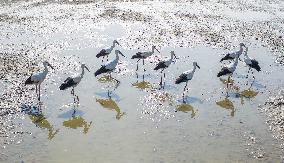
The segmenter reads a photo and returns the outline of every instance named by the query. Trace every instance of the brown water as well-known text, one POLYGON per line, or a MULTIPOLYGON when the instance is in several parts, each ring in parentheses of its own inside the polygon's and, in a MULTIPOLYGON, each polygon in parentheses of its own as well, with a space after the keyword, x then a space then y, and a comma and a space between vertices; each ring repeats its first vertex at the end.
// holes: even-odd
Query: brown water
MULTIPOLYGON (((228 90, 225 81, 215 77, 222 64, 218 62, 222 54, 229 51, 222 48, 213 48, 204 44, 191 47, 181 47, 172 45, 159 47, 161 54, 155 53, 159 58, 168 56, 173 49, 179 58, 166 71, 165 89, 160 89, 159 83, 161 74, 153 70, 156 61, 154 57, 145 61, 145 73, 140 61, 138 73, 136 70, 136 61, 129 58, 139 50, 131 46, 134 42, 124 42, 129 34, 127 23, 105 23, 100 28, 87 26, 87 31, 83 30, 83 26, 89 23, 79 19, 78 24, 66 26, 54 33, 44 30, 43 38, 29 33, 25 33, 12 39, 2 39, 2 45, 11 43, 24 40, 26 35, 31 35, 28 41, 31 47, 35 46, 39 49, 32 49, 33 53, 41 53, 40 59, 49 59, 56 69, 50 73, 42 88, 42 103, 39 105, 35 99, 34 90, 30 89, 28 93, 33 96, 26 101, 21 101, 19 108, 26 106, 38 108, 40 105, 42 112, 42 116, 35 116, 23 113, 13 118, 14 123, 19 125, 23 134, 13 142, 1 149, 0 156, 0 161, 9 162, 140 162, 281 162, 283 154, 277 141, 273 139, 265 123, 265 118, 257 109, 258 105, 263 103, 272 91, 283 87, 283 68, 274 63, 274 57, 268 49, 262 46, 256 41, 249 40, 249 55, 258 60, 262 68, 261 73, 254 73, 255 78, 254 82, 251 75, 246 79, 247 67, 240 61, 236 73, 232 78, 232 84, 228 90), (126 58, 121 57, 120 71, 111 75, 121 82, 118 86, 115 81, 104 76, 94 77, 94 73, 101 65, 101 59, 97 59, 95 55, 101 48, 109 46, 116 37, 121 43, 123 47, 116 47, 125 54, 126 58), (75 92, 80 97, 80 105, 74 104, 70 90, 61 91, 57 88, 66 78, 75 72, 79 72, 79 62, 85 62, 92 72, 86 72, 80 84, 76 87, 75 92), (197 61, 201 68, 196 70, 193 80, 188 83, 189 90, 186 94, 184 104, 182 96, 184 84, 174 85, 175 78, 182 72, 191 69, 193 61, 197 61), (41 45, 45 45, 47 50, 43 49, 41 45), (78 31, 75 34, 69 31, 78 31), (111 97, 107 97, 109 91, 111 97)), ((147 47, 140 49, 147 50, 153 45, 146 42, 137 44, 147 47)), ((57 23, 48 25, 48 29, 57 28, 61 25, 57 23)), ((52 5, 46 10, 52 13, 52 5)), ((131 24, 131 29, 135 29, 135 24, 131 24)), ((115 58, 112 53, 109 58, 115 58)), ((16 49, 20 46, 11 46, 16 49)), ((35 12, 29 10, 28 14, 35 12)), ((7 50, 5 45, 2 50, 7 50)))

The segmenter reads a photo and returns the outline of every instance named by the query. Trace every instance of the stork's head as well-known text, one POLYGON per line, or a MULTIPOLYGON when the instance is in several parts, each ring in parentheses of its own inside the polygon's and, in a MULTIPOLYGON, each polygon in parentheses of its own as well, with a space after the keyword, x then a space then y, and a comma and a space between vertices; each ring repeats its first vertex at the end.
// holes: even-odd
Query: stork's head
POLYGON ((123 54, 121 51, 117 50, 115 50, 115 53, 118 57, 119 54, 123 56, 124 57, 126 56, 124 55, 123 54))
POLYGON ((45 67, 48 66, 52 68, 53 69, 54 69, 52 65, 51 67, 51 65, 48 61, 44 61, 43 64, 45 67))
POLYGON ((196 63, 198 62, 193 62, 193 66, 195 66, 199 68, 200 70, 200 66, 196 63))
POLYGON ((89 68, 83 63, 82 65, 81 63, 81 67, 82 69, 86 68, 86 70, 88 70, 90 72, 89 68))
POLYGON ((113 41, 114 46, 115 44, 120 45, 118 41, 116 40, 113 41))
POLYGON ((156 48, 157 47, 153 45, 152 47, 152 51, 155 50, 160 53, 160 51, 156 48))
POLYGON ((240 43, 240 47, 246 47, 244 43, 240 43))

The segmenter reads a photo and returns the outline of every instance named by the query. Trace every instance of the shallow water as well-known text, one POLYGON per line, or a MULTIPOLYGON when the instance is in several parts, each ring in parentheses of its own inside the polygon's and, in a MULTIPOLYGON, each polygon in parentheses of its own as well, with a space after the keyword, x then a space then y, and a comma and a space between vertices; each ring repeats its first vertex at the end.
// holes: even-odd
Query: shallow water
MULTIPOLYGON (((179 58, 166 71, 165 89, 161 89, 159 85, 161 73, 153 71, 157 58, 153 57, 145 62, 144 66, 139 61, 139 69, 136 73, 136 60, 130 60, 131 56, 138 51, 135 47, 141 44, 146 47, 138 49, 148 50, 152 44, 140 41, 133 47, 134 42, 126 42, 126 36, 131 35, 128 28, 135 29, 135 24, 121 23, 103 23, 101 27, 91 26, 75 14, 71 17, 80 19, 79 24, 66 23, 68 28, 61 27, 60 23, 51 21, 47 28, 60 32, 54 32, 39 28, 37 32, 43 34, 38 36, 28 32, 13 38, 2 38, 2 43, 11 46, 10 42, 24 41, 26 35, 32 35, 26 40, 32 44, 27 47, 37 47, 29 53, 41 53, 39 60, 48 58, 55 68, 49 75, 47 80, 43 82, 41 104, 37 103, 33 88, 29 87, 30 98, 26 98, 20 102, 18 108, 42 109, 42 116, 32 116, 26 111, 18 115, 13 121, 21 127, 22 136, 0 151, 0 161, 9 162, 21 161, 28 162, 166 162, 276 162, 283 161, 283 152, 280 148, 277 141, 273 139, 265 123, 265 118, 257 109, 258 105, 263 103, 272 91, 283 87, 283 68, 274 63, 275 58, 267 48, 263 47, 256 41, 249 41, 249 50, 248 54, 259 61, 262 68, 260 73, 254 72, 255 82, 251 74, 247 80, 247 67, 240 61, 236 73, 232 78, 233 85, 227 90, 225 78, 221 80, 215 76, 221 68, 220 57, 229 50, 202 45, 191 47, 172 46, 174 41, 168 46, 159 46, 160 53, 155 53, 158 58, 169 56, 172 49, 179 58), (103 62, 95 57, 102 47, 106 47, 116 38, 121 41, 122 47, 116 47, 125 54, 127 58, 120 57, 122 64, 119 65, 120 72, 113 73, 112 76, 121 83, 104 76, 94 77, 94 73, 103 62), (84 78, 74 91, 80 100, 79 105, 73 103, 74 99, 70 93, 71 90, 61 91, 57 88, 68 76, 80 71, 78 62, 85 62, 92 72, 86 72, 84 78), (197 61, 201 68, 196 70, 193 80, 189 82, 184 104, 182 96, 184 84, 174 85, 175 78, 182 72, 192 68, 192 61, 197 61), (84 24, 88 30, 83 30, 84 24), (107 97, 109 91, 111 98, 107 97)), ((55 5, 50 5, 48 10, 50 15, 57 14, 52 12, 55 5)), ((37 9, 28 11, 26 15, 33 14, 37 9)), ((2 51, 10 49, 3 45, 2 51)), ((108 59, 115 58, 112 53, 108 59)), ((45 10, 38 15, 45 15, 45 10)), ((80 12, 85 8, 79 6, 80 12)), ((128 4, 127 8, 134 7, 128 4)), ((23 46, 12 47, 16 49, 23 46)), ((47 22, 38 21, 43 24, 47 22)), ((132 35, 137 36, 137 32, 132 35)))
MULTIPOLYGON (((255 73, 256 80, 250 89, 258 93, 252 98, 241 97, 234 88, 228 91, 229 97, 226 98, 226 86, 216 76, 221 64, 217 61, 222 51, 204 47, 195 48, 174 48, 179 59, 167 69, 165 89, 159 89, 160 73, 152 71, 154 64, 146 61, 144 82, 148 82, 149 88, 142 86, 138 89, 132 83, 143 82, 142 75, 144 71, 140 62, 138 73, 138 80, 135 74, 136 63, 129 57, 136 51, 122 50, 128 58, 121 58, 122 63, 128 66, 120 73, 112 74, 121 83, 116 87, 115 81, 99 80, 92 75, 102 62, 93 53, 99 49, 88 49, 63 52, 60 57, 76 54, 88 65, 92 72, 85 75, 82 81, 75 90, 80 99, 80 105, 73 104, 73 98, 69 91, 59 91, 58 86, 68 74, 57 72, 52 83, 46 81, 43 87, 42 108, 44 117, 37 118, 26 114, 18 123, 23 123, 23 130, 33 134, 22 137, 23 142, 18 145, 8 147, 6 154, 16 154, 8 159, 14 160, 54 162, 82 161, 87 162, 158 162, 219 161, 223 162, 232 161, 260 161, 253 158, 261 156, 260 160, 276 162, 280 160, 281 151, 267 129, 263 118, 257 110, 257 105, 266 99, 268 94, 267 89, 274 89, 275 82, 284 81, 280 71, 271 70, 269 64, 274 64, 272 58, 261 48, 250 50, 250 54, 259 60, 263 70, 261 73, 255 73), (193 80, 189 82, 189 90, 186 94, 186 105, 182 101, 183 84, 179 85, 172 84, 179 73, 192 68, 192 61, 197 61, 201 68, 197 70, 193 80), (111 93, 111 100, 106 96, 109 89, 111 93), (229 104, 220 102, 225 99, 229 104), (75 107, 76 113, 72 114, 75 107)), ((241 62, 238 67, 237 75, 232 78, 234 82, 233 86, 238 87, 240 92, 249 88, 246 83, 249 79, 244 78, 247 69, 241 62)), ((165 57, 171 48, 163 48, 160 53, 165 57)), ((32 105, 37 105, 35 101, 32 105)))

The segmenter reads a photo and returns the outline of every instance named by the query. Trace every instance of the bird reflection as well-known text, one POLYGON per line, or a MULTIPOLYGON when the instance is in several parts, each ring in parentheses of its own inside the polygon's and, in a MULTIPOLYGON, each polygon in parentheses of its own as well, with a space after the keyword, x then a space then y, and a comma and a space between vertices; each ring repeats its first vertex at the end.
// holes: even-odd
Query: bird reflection
POLYGON ((76 114, 76 112, 74 108, 74 113, 72 115, 71 119, 67 120, 63 122, 63 126, 67 127, 68 128, 76 129, 79 128, 83 128, 83 133, 86 134, 87 134, 92 123, 92 121, 88 123, 81 117, 79 116, 74 115, 76 114))
POLYGON ((118 120, 127 113, 123 112, 121 114, 121 111, 119 107, 115 101, 110 98, 112 97, 107 98, 109 99, 96 99, 96 103, 97 102, 103 107, 106 109, 113 111, 114 111, 118 114, 116 114, 116 119, 118 120))
POLYGON ((136 73, 136 77, 137 79, 136 83, 133 83, 132 86, 137 88, 140 89, 144 90, 145 89, 152 88, 152 87, 151 83, 144 80, 144 73, 142 76, 143 80, 140 82, 138 81, 139 77, 138 73, 136 73))
POLYGON ((97 80, 101 83, 115 83, 115 88, 117 88, 119 86, 120 82, 120 81, 114 78, 110 75, 105 75, 103 76, 97 80))
POLYGON ((250 89, 247 89, 240 92, 241 97, 250 98, 255 98, 257 96, 258 92, 255 91, 250 89))
POLYGON ((196 111, 194 111, 194 109, 191 105, 186 103, 181 103, 183 104, 177 105, 176 110, 176 111, 180 111, 184 113, 191 112, 191 118, 194 118, 196 115, 196 111))
POLYGON ((234 91, 239 92, 240 88, 239 86, 234 84, 234 80, 230 79, 227 80, 225 79, 220 78, 220 80, 223 84, 227 86, 226 95, 226 96, 230 96, 228 95, 229 91, 229 90, 233 90, 234 91))
POLYGON ((224 100, 218 101, 216 103, 217 105, 225 109, 231 110, 230 116, 231 115, 233 117, 235 113, 235 109, 233 104, 229 99, 227 95, 226 98, 224 100))
POLYGON ((55 130, 51 124, 49 122, 44 116, 45 115, 40 114, 42 115, 30 115, 29 118, 31 119, 32 123, 34 123, 38 128, 47 129, 48 131, 48 139, 50 140, 54 138, 55 136, 59 131, 59 129, 57 129, 55 130))

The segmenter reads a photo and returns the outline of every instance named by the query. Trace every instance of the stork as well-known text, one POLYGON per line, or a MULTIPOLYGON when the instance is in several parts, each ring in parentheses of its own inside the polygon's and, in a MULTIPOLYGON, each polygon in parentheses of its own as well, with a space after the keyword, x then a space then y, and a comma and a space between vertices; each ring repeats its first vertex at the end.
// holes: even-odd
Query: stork
MULTIPOLYGON (((196 69, 196 67, 200 69, 200 66, 196 63, 198 62, 193 62, 193 68, 194 69, 190 70, 184 72, 176 79, 175 84, 179 84, 183 82, 186 82, 186 84, 184 88, 184 93, 185 91, 188 83, 188 81, 192 79, 196 69)), ((184 94, 183 92, 183 100, 184 98, 184 94)))
MULTIPOLYGON (((138 63, 142 58, 143 64, 144 66, 144 60, 154 54, 154 50, 155 50, 160 53, 160 51, 155 47, 157 46, 152 46, 152 51, 144 52, 138 52, 134 55, 133 55, 131 59, 138 59, 137 62, 137 67, 136 71, 138 71, 138 63)), ((145 72, 145 69, 144 70, 145 72)))
POLYGON ((258 61, 256 61, 256 60, 249 57, 247 53, 248 51, 248 47, 246 47, 246 49, 244 53, 244 61, 247 66, 249 66, 248 74, 247 73, 247 77, 248 79, 248 75, 249 73, 252 68, 258 71, 258 72, 262 70, 261 69, 259 65, 258 61))
MULTIPOLYGON (((155 70, 163 69, 161 70, 161 74, 162 73, 166 67, 167 69, 171 64, 174 58, 176 58, 176 56, 174 52, 175 51, 171 51, 171 57, 169 58, 165 58, 165 59, 160 61, 156 66, 154 69, 155 70)), ((160 84, 162 87, 162 74, 161 76, 161 80, 160 84)), ((164 74, 164 79, 165 77, 165 72, 164 74)))
MULTIPOLYGON (((117 45, 120 45, 116 39, 115 41, 114 39, 113 44, 110 48, 104 49, 101 50, 96 56, 97 58, 101 57, 105 58, 103 57, 107 56, 107 62, 108 60, 108 56, 112 51, 117 43, 117 45)), ((103 60, 102 61, 103 63, 103 60)))
POLYGON ((25 81, 25 85, 36 85, 36 91, 38 98, 39 102, 40 100, 40 86, 41 84, 45 79, 49 71, 48 72, 48 67, 46 66, 52 67, 50 68, 55 69, 46 61, 43 62, 44 67, 44 71, 42 72, 38 72, 33 74, 25 81))
POLYGON ((59 90, 65 90, 72 87, 71 94, 72 95, 74 96, 74 103, 76 102, 75 97, 76 96, 77 100, 77 102, 79 102, 79 98, 78 96, 75 95, 74 88, 79 84, 82 79, 84 75, 84 71, 85 73, 84 69, 88 70, 90 73, 90 71, 86 65, 85 64, 81 64, 81 68, 82 70, 81 74, 78 74, 72 77, 68 77, 61 85, 59 88, 61 89, 59 90))
POLYGON ((102 67, 100 68, 95 72, 95 76, 97 76, 104 73, 110 73, 110 77, 111 75, 111 71, 112 73, 115 69, 118 63, 119 59, 119 54, 123 56, 124 57, 125 57, 119 50, 115 50, 116 58, 113 60, 108 62, 104 65, 100 66, 102 67))
POLYGON ((222 77, 220 76, 228 75, 228 79, 227 86, 228 88, 228 84, 231 76, 234 72, 236 69, 238 62, 239 56, 238 56, 233 60, 235 61, 223 67, 219 73, 218 72, 217 77, 222 77))
POLYGON ((232 60, 236 58, 236 57, 240 57, 240 56, 243 52, 243 47, 247 47, 243 44, 245 43, 240 43, 240 50, 238 51, 229 53, 224 56, 220 61, 221 62, 225 60, 232 60))

